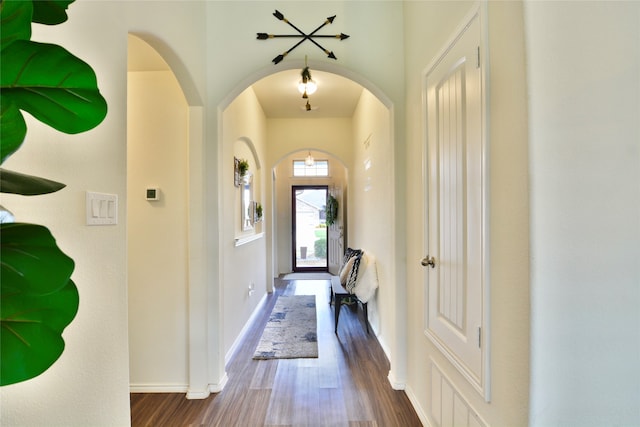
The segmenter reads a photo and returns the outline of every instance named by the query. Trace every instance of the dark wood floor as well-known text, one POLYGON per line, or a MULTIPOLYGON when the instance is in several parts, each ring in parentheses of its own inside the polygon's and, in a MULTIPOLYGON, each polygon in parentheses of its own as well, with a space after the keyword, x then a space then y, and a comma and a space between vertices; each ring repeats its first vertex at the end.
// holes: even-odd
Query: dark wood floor
POLYGON ((337 337, 334 333, 333 308, 329 306, 328 281, 312 280, 280 281, 272 295, 268 295, 265 307, 227 367, 229 380, 223 391, 203 400, 187 400, 183 394, 131 394, 131 414, 133 426, 223 426, 366 426, 397 427, 422 426, 404 391, 393 391, 387 379, 389 363, 373 333, 366 335, 361 307, 356 311, 353 306, 342 306, 337 337), (277 297, 282 294, 317 295, 319 359, 252 360, 252 356, 277 297))

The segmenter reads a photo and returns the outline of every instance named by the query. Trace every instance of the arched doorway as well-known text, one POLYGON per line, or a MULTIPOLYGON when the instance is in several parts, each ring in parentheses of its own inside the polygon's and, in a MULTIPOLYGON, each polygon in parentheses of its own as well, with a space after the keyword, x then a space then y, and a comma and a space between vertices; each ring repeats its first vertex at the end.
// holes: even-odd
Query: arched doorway
MULTIPOLYGON (((404 372, 405 356, 404 334, 397 332, 405 329, 406 321, 399 307, 404 305, 404 284, 397 284, 397 267, 401 262, 395 249, 396 207, 396 172, 394 168, 395 139, 393 119, 393 105, 384 94, 364 78, 332 64, 310 63, 312 68, 340 75, 365 88, 352 118, 339 120, 328 118, 317 119, 285 117, 271 118, 265 115, 261 120, 269 122, 264 136, 266 149, 262 152, 264 169, 272 172, 272 185, 267 187, 266 226, 266 280, 272 280, 281 273, 280 241, 281 227, 287 221, 280 218, 282 210, 277 204, 276 193, 281 182, 287 179, 288 173, 273 167, 289 153, 309 149, 329 151, 349 166, 348 194, 345 198, 345 204, 349 204, 349 242, 374 253, 380 264, 380 303, 370 310, 371 322, 390 358, 392 371, 390 378, 401 378, 394 372, 404 372), (326 149, 327 143, 336 142, 334 149, 326 149)), ((262 70, 245 79, 219 106, 219 111, 225 112, 234 102, 239 95, 254 87, 264 78, 274 73, 262 70)), ((219 193, 224 194, 225 168, 230 159, 223 155, 219 159, 219 193)), ((222 288, 218 293, 225 294, 233 278, 228 272, 221 272, 218 282, 222 288)), ((286 65, 287 69, 297 71, 303 65, 301 61, 292 61, 286 65)), ((227 325, 225 307, 221 305, 219 315, 227 325)), ((250 95, 256 104, 260 104, 258 90, 250 95)), ((229 139, 220 141, 219 153, 224 151, 229 139)), ((225 134, 224 122, 219 120, 220 134, 225 134)), ((224 217, 223 212, 224 206, 219 206, 220 217, 224 217)), ((225 260, 219 259, 219 265, 224 266, 225 260)), ((393 380, 394 387, 402 382, 393 380)))
POLYGON ((202 274, 198 265, 192 261, 202 256, 202 230, 203 216, 192 206, 203 183, 202 169, 193 155, 202 151, 203 139, 202 105, 194 85, 172 51, 160 41, 148 35, 129 35, 127 161, 127 202, 130 362, 130 382, 132 391, 191 391, 194 387, 194 355, 202 353, 193 349, 195 344, 190 338, 193 319, 205 313, 193 301, 198 298, 189 288, 202 274), (147 200, 146 188, 156 188, 158 200, 147 200))
MULTIPOLYGON (((299 186, 310 187, 321 186, 326 187, 328 195, 340 198, 340 209, 339 222, 336 226, 342 233, 341 237, 345 237, 347 222, 347 212, 344 208, 347 194, 348 180, 348 170, 344 162, 332 153, 328 143, 322 150, 310 147, 289 153, 281 158, 276 160, 272 167, 273 174, 272 199, 274 222, 274 246, 272 254, 274 262, 275 277, 295 270, 292 255, 294 248, 297 256, 302 256, 299 246, 307 246, 307 252, 311 253, 311 248, 315 249, 315 241, 320 239, 315 231, 311 237, 312 243, 305 245, 295 245, 292 239, 292 228, 294 224, 291 194, 292 187, 299 186), (304 162, 310 154, 315 161, 327 162, 326 176, 305 176, 308 174, 298 174, 293 170, 295 162, 304 162)), ((327 252, 325 268, 319 270, 327 270, 333 274, 338 274, 340 260, 334 260, 327 240, 326 245, 327 252)), ((330 233, 331 226, 326 223, 326 218, 321 218, 319 213, 319 224, 327 229, 325 238, 329 240, 333 237, 330 233)), ((314 265, 311 259, 309 265, 314 265)))

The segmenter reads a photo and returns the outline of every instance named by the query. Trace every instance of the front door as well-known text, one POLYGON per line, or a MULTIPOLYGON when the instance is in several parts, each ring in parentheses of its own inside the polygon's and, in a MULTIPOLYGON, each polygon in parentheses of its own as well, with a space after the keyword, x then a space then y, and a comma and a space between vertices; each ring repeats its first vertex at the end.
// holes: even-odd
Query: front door
POLYGON ((328 271, 327 250, 327 237, 326 208, 328 192, 328 186, 292 186, 292 247, 293 271, 328 271))

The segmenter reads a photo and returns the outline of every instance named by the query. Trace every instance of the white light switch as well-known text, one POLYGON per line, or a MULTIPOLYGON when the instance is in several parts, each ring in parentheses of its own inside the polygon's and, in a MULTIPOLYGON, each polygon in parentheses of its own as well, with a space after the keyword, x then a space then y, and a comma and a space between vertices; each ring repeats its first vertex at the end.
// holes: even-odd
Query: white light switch
POLYGON ((91 192, 86 192, 86 217, 87 225, 112 225, 117 224, 117 203, 118 197, 114 194, 110 194, 91 192))
POLYGON ((100 204, 100 200, 94 199, 93 198, 90 202, 91 206, 91 217, 94 218, 99 218, 100 204))

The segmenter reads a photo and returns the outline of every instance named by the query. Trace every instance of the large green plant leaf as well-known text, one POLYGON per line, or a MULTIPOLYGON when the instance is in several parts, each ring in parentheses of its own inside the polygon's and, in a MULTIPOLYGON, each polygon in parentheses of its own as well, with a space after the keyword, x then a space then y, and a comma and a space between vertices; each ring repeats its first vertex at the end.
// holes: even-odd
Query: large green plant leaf
POLYGON ((33 3, 29 1, 3 0, 0 3, 0 49, 17 40, 29 40, 31 37, 31 25, 33 10, 33 3))
POLYGON ((64 348, 64 342, 61 336, 63 330, 73 319, 77 312, 79 301, 77 289, 70 278, 75 263, 57 247, 55 240, 47 228, 39 225, 19 223, 0 224, 1 241, 0 246, 0 272, 2 279, 0 283, 0 317, 1 347, 0 385, 16 383, 36 376, 43 372, 57 360, 64 348))
POLYGON ((19 39, 3 49, 0 67, 0 85, 1 95, 17 105, 17 107, 30 113, 36 118, 60 131, 71 134, 87 131, 98 125, 107 114, 107 103, 98 91, 95 73, 92 68, 60 46, 33 42, 19 39))
POLYGON ((6 193, 26 195, 37 195, 53 193, 65 187, 65 184, 60 183, 47 179, 15 172, 0 168, 0 192, 6 193))
POLYGON ((24 118, 17 105, 4 97, 0 98, 0 164, 20 147, 26 136, 27 128, 24 118))
POLYGON ((14 289, 15 291, 42 294, 53 292, 66 284, 74 270, 74 261, 60 250, 57 246, 54 238, 46 227, 40 225, 20 223, 0 224, 0 231, 2 238, 0 242, 0 273, 2 280, 2 289, 3 295, 6 289, 14 289))
POLYGON ((33 22, 50 25, 56 25, 65 22, 68 18, 66 11, 68 5, 74 2, 76 0, 34 0, 33 15, 33 22))
POLYGON ((75 284, 70 280, 61 288, 51 293, 43 295, 37 295, 26 292, 5 292, 3 277, 2 290, 2 298, 0 304, 1 339, 0 384, 2 386, 24 381, 36 377, 48 369, 61 355, 65 346, 62 333, 65 328, 73 319, 77 313, 79 302, 79 296, 75 284))
POLYGON ((49 25, 55 25, 65 22, 68 18, 66 11, 69 5, 76 0, 38 0, 34 1, 24 0, 0 0, 0 49, 16 40, 29 40, 31 37, 31 27, 32 21, 37 23, 49 25))

